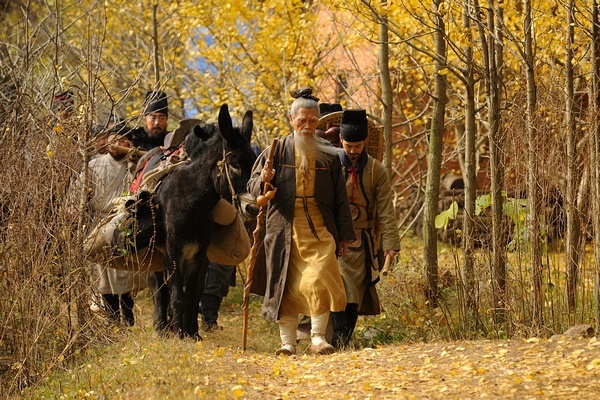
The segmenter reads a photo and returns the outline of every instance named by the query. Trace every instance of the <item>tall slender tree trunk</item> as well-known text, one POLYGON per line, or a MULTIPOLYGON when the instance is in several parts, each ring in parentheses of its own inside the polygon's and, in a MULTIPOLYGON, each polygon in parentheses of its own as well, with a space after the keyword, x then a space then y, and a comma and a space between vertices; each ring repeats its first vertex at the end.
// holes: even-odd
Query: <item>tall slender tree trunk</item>
POLYGON ((492 251, 492 293, 494 304, 494 322, 498 326, 506 321, 506 269, 505 238, 503 212, 504 167, 502 153, 503 137, 501 129, 501 112, 500 103, 502 82, 500 66, 503 62, 503 38, 501 30, 496 28, 496 20, 501 27, 503 15, 501 10, 495 2, 489 4, 486 14, 482 11, 477 0, 473 0, 476 10, 475 17, 478 21, 478 28, 483 56, 486 99, 488 110, 488 138, 490 150, 490 172, 492 207, 492 231, 491 235, 492 251), (487 15, 487 22, 479 19, 481 15, 487 15))
POLYGON ((566 163, 567 170, 566 175, 565 209, 566 213, 565 260, 567 277, 566 281, 567 301, 567 307, 571 316, 576 306, 576 293, 578 273, 580 228, 577 204, 577 193, 578 179, 576 145, 576 139, 575 135, 576 123, 574 112, 574 79, 573 56, 575 9, 574 0, 569 0, 567 7, 567 33, 565 50, 566 80, 565 117, 566 133, 566 148, 567 152, 566 163))
POLYGON ((544 298, 542 288, 542 275, 543 269, 541 255, 541 239, 540 230, 541 206, 539 186, 539 179, 537 153, 538 148, 536 135, 537 89, 535 80, 533 38, 533 25, 531 0, 524 0, 524 32, 525 36, 524 59, 527 88, 526 124, 527 140, 527 162, 528 166, 527 183, 527 191, 529 207, 529 221, 531 269, 531 275, 533 291, 533 321, 538 330, 543 324, 543 306, 544 298))
POLYGON ((387 16, 381 16, 379 25, 380 29, 379 63, 380 79, 382 94, 382 99, 383 113, 382 117, 384 130, 384 146, 383 163, 388 174, 391 178, 392 174, 391 166, 392 164, 392 127, 393 105, 393 93, 390 75, 389 64, 389 40, 387 20, 387 16))
POLYGON ((152 30, 153 50, 153 60, 155 75, 155 87, 159 86, 161 77, 159 60, 160 60, 159 50, 158 31, 157 13, 158 7, 158 0, 155 0, 152 5, 152 30))
MULTIPOLYGON (((475 204, 477 192, 476 165, 476 144, 475 103, 475 82, 473 70, 474 63, 472 44, 465 51, 465 61, 463 69, 463 74, 465 82, 465 140, 464 169, 463 174, 465 183, 463 224, 462 229, 462 248, 463 252, 462 277, 465 295, 465 326, 477 328, 477 304, 475 296, 475 281, 474 264, 475 204)), ((471 14, 472 6, 470 0, 465 0, 463 6, 463 26, 468 38, 469 43, 472 43, 471 30, 471 14)))
POLYGON ((434 94, 431 128, 429 136, 428 169, 425 194, 423 235, 424 249, 424 267, 426 279, 426 296, 429 307, 437 307, 438 301, 438 289, 437 238, 435 226, 435 218, 438 212, 440 177, 442 154, 442 140, 444 131, 446 98, 446 82, 444 76, 439 73, 446 65, 445 23, 442 15, 439 11, 439 7, 443 0, 433 0, 434 23, 435 27, 434 40, 435 65, 434 94))
POLYGON ((592 218, 594 237, 595 271, 595 278, 594 291, 596 300, 595 319, 595 329, 597 333, 600 328, 600 25, 599 8, 597 0, 592 0, 591 31, 591 42, 592 46, 591 69, 591 89, 590 97, 591 101, 590 110, 591 131, 590 140, 590 156, 592 187, 591 203, 593 208, 592 218))

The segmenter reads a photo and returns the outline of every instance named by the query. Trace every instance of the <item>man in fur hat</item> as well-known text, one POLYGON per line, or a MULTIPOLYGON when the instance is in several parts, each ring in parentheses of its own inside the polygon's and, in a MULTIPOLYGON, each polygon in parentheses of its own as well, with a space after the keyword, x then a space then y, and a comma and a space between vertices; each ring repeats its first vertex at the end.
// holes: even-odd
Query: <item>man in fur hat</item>
POLYGON ((333 345, 337 348, 345 347, 352 336, 359 314, 379 314, 379 303, 374 286, 379 279, 378 272, 381 267, 377 258, 377 252, 382 247, 384 255, 394 257, 400 249, 399 234, 392 201, 392 188, 387 174, 382 164, 366 152, 366 141, 368 133, 368 122, 365 110, 346 110, 342 114, 340 128, 340 139, 343 150, 340 156, 345 171, 346 185, 357 240, 350 244, 348 253, 338 260, 346 291, 347 303, 345 311, 331 313, 331 318, 334 329, 333 345), (364 304, 371 301, 375 304, 364 304))
POLYGON ((316 135, 315 131, 319 121, 319 105, 310 88, 291 93, 296 99, 291 106, 289 118, 294 133, 278 141, 272 169, 266 166, 269 147, 262 152, 255 164, 248 186, 249 192, 257 198, 262 192, 264 183, 269 182, 277 188, 277 192, 267 206, 264 245, 265 258, 257 257, 254 277, 260 276, 255 271, 264 271, 263 290, 264 300, 262 310, 263 317, 269 321, 279 323, 280 336, 282 344, 275 354, 295 355, 299 313, 311 317, 311 350, 318 354, 330 354, 336 350, 324 339, 330 312, 345 310, 346 296, 336 257, 346 254, 348 243, 355 238, 338 150, 316 135))
POLYGON ((133 130, 132 133, 132 141, 133 147, 139 148, 143 150, 148 151, 155 147, 162 146, 167 133, 168 117, 168 100, 166 94, 161 91, 147 91, 144 106, 144 125, 133 130))

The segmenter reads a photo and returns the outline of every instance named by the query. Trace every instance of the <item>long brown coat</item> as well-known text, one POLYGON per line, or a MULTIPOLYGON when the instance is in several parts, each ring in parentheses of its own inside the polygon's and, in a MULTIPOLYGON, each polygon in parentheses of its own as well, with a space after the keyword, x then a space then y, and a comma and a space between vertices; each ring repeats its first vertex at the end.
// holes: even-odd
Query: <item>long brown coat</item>
MULTIPOLYGON (((361 307, 361 314, 370 315, 379 314, 379 303, 376 290, 368 288, 379 280, 379 270, 384 266, 379 264, 377 257, 378 250, 400 250, 400 241, 393 203, 393 194, 390 181, 383 165, 376 159, 369 155, 363 170, 359 172, 360 183, 355 190, 360 191, 366 202, 367 211, 361 221, 354 221, 357 236, 363 239, 361 248, 356 250, 351 247, 347 254, 339 260, 340 269, 343 277, 349 303, 356 303, 361 307), (363 300, 367 293, 366 301, 367 305, 363 300)), ((346 178, 350 184, 352 179, 349 173, 345 171, 346 178)))
MULTIPOLYGON (((294 137, 290 135, 280 140, 274 158, 273 167, 276 171, 272 184, 277 190, 275 197, 269 203, 266 215, 264 244, 260 249, 265 253, 257 256, 252 288, 252 293, 264 296, 262 314, 265 319, 271 322, 277 322, 286 280, 292 242, 292 227, 295 198, 295 169, 282 167, 282 165, 294 165, 294 137)), ((338 245, 339 241, 353 241, 355 237, 341 164, 337 155, 328 155, 326 166, 318 163, 315 178, 315 199, 318 204, 326 226, 338 245)), ((265 165, 269 148, 266 148, 256 161, 248 186, 249 193, 256 197, 262 193, 261 171, 265 165)))

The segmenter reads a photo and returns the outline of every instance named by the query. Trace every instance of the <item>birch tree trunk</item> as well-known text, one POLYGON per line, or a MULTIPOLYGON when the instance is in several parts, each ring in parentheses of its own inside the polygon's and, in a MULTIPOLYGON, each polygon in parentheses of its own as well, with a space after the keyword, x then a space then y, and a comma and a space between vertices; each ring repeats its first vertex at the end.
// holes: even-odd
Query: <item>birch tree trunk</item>
POLYGON ((490 149, 490 171, 492 207, 492 231, 491 235, 492 249, 492 293, 495 325, 505 323, 506 315, 505 305, 506 301, 506 263, 503 209, 504 170, 502 145, 503 137, 501 130, 500 92, 502 87, 500 67, 503 61, 503 36, 501 30, 496 28, 496 21, 502 22, 502 12, 496 3, 491 3, 487 9, 487 14, 480 8, 478 0, 473 0, 476 11, 475 16, 477 23, 483 57, 486 100, 488 108, 488 124, 489 128, 488 137, 490 149), (487 15, 487 22, 479 19, 481 15, 487 15))
MULTIPOLYGON (((463 173, 465 185, 464 197, 464 208, 462 232, 462 248, 463 252, 462 275, 466 303, 465 308, 465 326, 475 325, 475 331, 477 327, 477 305, 475 294, 474 254, 475 212, 475 204, 477 191, 476 168, 476 144, 475 103, 475 82, 473 70, 474 63, 473 56, 473 49, 471 44, 465 51, 465 60, 463 68, 463 74, 465 82, 465 140, 464 169, 463 173)), ((465 0, 463 7, 463 21, 464 31, 468 36, 468 42, 472 44, 471 29, 471 16, 472 5, 470 0, 465 0)))
POLYGON ((592 46, 591 67, 590 119, 591 125, 590 146, 591 182, 592 193, 591 195, 593 232, 594 236, 595 274, 594 290, 596 299, 595 318, 595 331, 597 332, 600 328, 600 164, 600 72, 600 27, 599 9, 597 0, 593 0, 591 14, 591 42, 592 46))
POLYGON ((390 77, 389 62, 389 40, 387 20, 387 16, 381 16, 379 24, 380 29, 379 64, 380 78, 382 94, 382 103, 383 111, 382 116, 384 131, 383 130, 384 140, 384 146, 383 163, 389 177, 392 177, 392 127, 393 105, 393 91, 390 77))
POLYGON ((159 53, 158 30, 157 14, 158 4, 158 0, 152 3, 152 26, 153 56, 153 60, 155 75, 155 87, 158 88, 160 83, 160 72, 159 53))
POLYGON ((539 187, 539 175, 538 171, 536 129, 537 88, 535 80, 533 40, 533 25, 531 0, 524 0, 524 28, 525 40, 524 44, 525 68, 527 87, 526 125, 527 141, 527 191, 529 207, 529 229, 531 273, 533 292, 533 321, 536 328, 541 328, 543 324, 542 268, 540 230, 540 223, 541 207, 539 187))
POLYGON ((567 306, 570 316, 576 308, 576 294, 579 258, 579 240, 580 236, 579 215, 576 203, 578 182, 576 144, 575 132, 576 124, 574 113, 574 77, 573 62, 574 26, 574 0, 569 0, 567 7, 567 33, 565 50, 566 82, 565 114, 566 136, 566 170, 566 178, 565 209, 566 214, 565 261, 567 276, 566 280, 567 306))
POLYGON ((444 131, 446 98, 446 82, 444 77, 440 72, 446 65, 445 23, 439 8, 444 0, 433 0, 434 28, 434 43, 435 61, 434 96, 431 127, 429 138, 428 165, 428 171, 426 184, 423 223, 424 267, 426 279, 426 288, 425 293, 429 307, 437 307, 438 301, 438 289, 437 238, 435 224, 435 218, 438 212, 440 173, 442 157, 442 139, 444 131))

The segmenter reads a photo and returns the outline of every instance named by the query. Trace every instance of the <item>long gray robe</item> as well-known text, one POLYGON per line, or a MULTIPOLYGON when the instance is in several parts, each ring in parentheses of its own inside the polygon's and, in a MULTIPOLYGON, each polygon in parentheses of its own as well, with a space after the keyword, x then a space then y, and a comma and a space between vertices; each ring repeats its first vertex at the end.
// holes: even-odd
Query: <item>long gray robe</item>
MULTIPOLYGON (((93 218, 94 224, 100 221, 110 213, 114 200, 120 196, 127 192, 131 179, 131 175, 127 163, 127 158, 120 161, 115 161, 110 154, 105 154, 90 161, 89 165, 92 194, 89 207, 93 218)), ((106 265, 91 263, 95 268, 98 280, 98 290, 100 294, 122 294, 130 292, 134 289, 134 272, 110 268, 106 265)), ((136 277, 136 286, 144 286, 139 284, 139 277, 136 277)))
MULTIPOLYGON (((269 322, 277 322, 286 279, 291 248, 292 232, 292 224, 295 200, 295 169, 285 167, 281 165, 294 165, 294 136, 290 135, 280 140, 275 154, 273 167, 276 171, 272 184, 277 190, 275 197, 268 203, 265 224, 265 232, 263 245, 260 250, 265 252, 257 257, 253 280, 252 293, 264 296, 262 315, 269 322)), ((328 155, 326 165, 318 164, 315 176, 315 199, 318 204, 326 226, 336 242, 355 240, 355 236, 341 164, 337 155, 328 155)), ((248 186, 249 193, 256 197, 262 193, 261 171, 266 163, 269 147, 261 153, 256 162, 248 186)))

